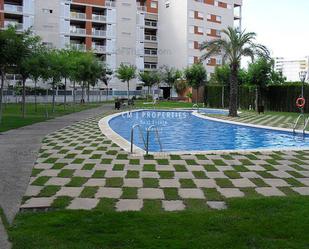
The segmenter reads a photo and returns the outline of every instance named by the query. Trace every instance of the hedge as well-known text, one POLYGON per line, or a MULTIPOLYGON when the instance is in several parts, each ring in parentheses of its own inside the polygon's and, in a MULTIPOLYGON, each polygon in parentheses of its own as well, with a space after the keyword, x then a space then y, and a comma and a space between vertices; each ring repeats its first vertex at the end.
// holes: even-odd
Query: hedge
MULTIPOLYGON (((275 85, 269 86, 264 90, 262 95, 266 111, 274 111, 295 112, 299 111, 295 104, 296 100, 301 94, 301 84, 288 84, 286 85, 275 85)), ((229 105, 229 90, 227 86, 217 85, 207 85, 205 88, 205 103, 208 107, 215 108, 227 108, 229 105), (222 100, 222 88, 224 88, 224 106, 222 100)), ((254 108, 255 104, 255 97, 256 91, 254 86, 239 86, 239 107, 242 109, 247 109, 254 108)), ((307 101, 305 108, 305 112, 309 112, 309 86, 304 86, 304 95, 307 101)))

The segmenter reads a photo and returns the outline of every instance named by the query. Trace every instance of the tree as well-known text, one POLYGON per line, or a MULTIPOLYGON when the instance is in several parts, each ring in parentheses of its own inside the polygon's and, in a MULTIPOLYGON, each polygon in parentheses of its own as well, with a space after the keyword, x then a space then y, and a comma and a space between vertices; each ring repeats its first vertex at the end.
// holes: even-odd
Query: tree
POLYGON ((261 106, 263 101, 262 100, 262 92, 266 89, 267 85, 271 83, 272 63, 266 59, 264 58, 259 58, 258 60, 250 64, 249 64, 247 76, 249 84, 255 85, 256 89, 256 97, 255 99, 256 111, 258 111, 258 106, 261 106))
POLYGON ((47 78, 51 80, 52 90, 52 111, 54 114, 55 110, 55 102, 56 86, 60 83, 62 79, 61 66, 62 66, 61 63, 59 53, 60 52, 56 50, 52 50, 48 53, 46 54, 47 58, 46 58, 48 63, 47 70, 47 78))
POLYGON ((160 72, 162 76, 162 81, 166 83, 171 87, 174 87, 176 82, 182 77, 182 73, 181 71, 174 68, 169 67, 167 66, 163 66, 160 71, 160 72))
POLYGON ((207 78, 207 73, 205 67, 200 63, 196 64, 193 64, 192 66, 185 69, 184 72, 185 79, 186 79, 189 86, 196 90, 197 94, 196 103, 198 103, 199 93, 199 88, 204 85, 206 84, 207 78))
POLYGON ((149 71, 144 71, 139 73, 139 79, 143 82, 143 86, 148 88, 147 99, 150 94, 150 89, 153 85, 154 83, 151 77, 151 75, 149 71))
POLYGON ((14 27, 10 27, 6 30, 4 30, 0 32, 0 72, 1 76, 0 95, 0 125, 2 122, 3 103, 3 99, 4 83, 6 74, 9 68, 16 64, 18 60, 19 55, 17 51, 18 36, 14 27))
POLYGON ((30 78, 32 66, 29 66, 29 60, 30 62, 37 53, 38 53, 42 46, 40 40, 41 40, 39 36, 34 36, 30 29, 29 30, 25 31, 18 35, 17 51, 19 55, 19 58, 16 64, 16 68, 18 73, 21 75, 22 81, 22 116, 25 117, 25 113, 26 91, 26 80, 30 78))
POLYGON ((236 29, 229 27, 228 29, 222 31, 223 35, 227 38, 221 38, 209 41, 205 41, 201 46, 201 50, 206 52, 201 56, 201 60, 205 60, 214 56, 218 56, 222 55, 222 59, 223 63, 228 62, 231 70, 230 81, 230 97, 229 116, 237 117, 238 95, 238 73, 240 68, 241 58, 244 56, 249 56, 253 60, 256 55, 260 57, 269 57, 269 53, 268 49, 264 46, 260 44, 255 43, 256 34, 252 32, 247 33, 246 31, 240 32, 236 29))
POLYGON ((108 100, 109 94, 109 83, 112 78, 113 72, 114 71, 110 69, 106 63, 101 63, 102 68, 101 70, 101 74, 100 78, 105 85, 106 85, 107 89, 106 96, 106 100, 108 100))
POLYGON ((223 66, 218 66, 216 67, 214 72, 211 77, 210 82, 210 83, 215 84, 223 85, 224 86, 229 84, 229 81, 231 73, 230 67, 227 65, 221 65, 223 66))
POLYGON ((176 92, 178 95, 178 96, 182 94, 187 88, 188 86, 186 81, 184 80, 178 80, 174 85, 176 92))
POLYGON ((136 67, 132 65, 126 65, 122 63, 121 63, 119 67, 116 71, 116 77, 123 82, 126 82, 127 84, 127 96, 129 101, 130 96, 130 92, 129 94, 130 88, 130 80, 134 79, 136 76, 136 67))

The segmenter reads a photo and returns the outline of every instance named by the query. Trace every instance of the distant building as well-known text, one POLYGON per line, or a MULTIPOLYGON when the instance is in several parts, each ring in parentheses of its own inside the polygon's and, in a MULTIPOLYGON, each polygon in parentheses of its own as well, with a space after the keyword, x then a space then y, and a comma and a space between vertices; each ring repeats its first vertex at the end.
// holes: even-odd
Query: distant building
MULTIPOLYGON (((282 73, 287 79, 287 81, 295 82, 296 81, 300 81, 299 74, 299 72, 303 71, 307 71, 308 72, 307 77, 309 76, 309 55, 305 57, 296 59, 291 59, 280 57, 276 57, 275 60, 275 70, 278 72, 282 72, 282 73)), ((308 77, 307 80, 308 82, 308 77)))

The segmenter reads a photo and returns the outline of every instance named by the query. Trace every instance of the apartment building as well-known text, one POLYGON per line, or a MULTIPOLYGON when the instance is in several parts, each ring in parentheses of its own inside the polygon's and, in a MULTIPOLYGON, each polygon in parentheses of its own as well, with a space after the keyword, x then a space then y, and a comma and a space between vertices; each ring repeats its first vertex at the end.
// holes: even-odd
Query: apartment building
MULTIPOLYGON (((307 75, 309 78, 309 56, 305 56, 307 57, 299 58, 291 58, 277 57, 273 60, 275 60, 275 70, 278 72, 282 72, 282 73, 287 79, 287 81, 295 82, 300 81, 300 78, 299 73, 303 71, 307 71, 307 75)), ((307 82, 309 79, 308 77, 307 82)))
MULTIPOLYGON (((16 25, 18 29, 23 30, 31 27, 36 34, 42 37, 43 42, 48 46, 59 48, 74 47, 82 51, 91 50, 96 53, 99 58, 104 61, 114 70, 122 63, 135 65, 138 70, 155 70, 164 65, 182 69, 198 61, 200 56, 199 45, 203 41, 217 38, 221 36, 221 30, 234 25, 241 26, 241 10, 242 0, 133 0, 40 0, 0 0, 0 27, 5 28, 11 24, 16 25)), ((209 59, 205 64, 209 73, 213 71, 215 66, 221 63, 221 57, 209 59)), ((110 85, 117 90, 125 89, 125 85, 115 78, 113 78, 110 85)), ((139 83, 137 79, 131 83, 132 90, 139 88, 139 83)))

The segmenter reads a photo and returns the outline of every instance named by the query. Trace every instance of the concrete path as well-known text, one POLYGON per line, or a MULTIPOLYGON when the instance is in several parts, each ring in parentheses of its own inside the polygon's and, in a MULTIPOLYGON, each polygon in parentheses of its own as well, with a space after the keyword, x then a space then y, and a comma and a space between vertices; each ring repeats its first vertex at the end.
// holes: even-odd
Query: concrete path
MULTIPOLYGON (((112 110, 112 105, 107 104, 100 107, 60 117, 47 121, 28 126, 2 133, 0 133, 0 204, 9 222, 12 222, 19 209, 22 198, 24 195, 28 185, 32 169, 37 157, 41 144, 42 139, 48 134, 78 121, 97 115, 101 114, 108 110, 112 110)), ((2 233, 3 229, 1 222, 0 224, 0 238, 5 237, 2 233)), ((7 246, 0 244, 0 248, 7 248, 7 246)))

